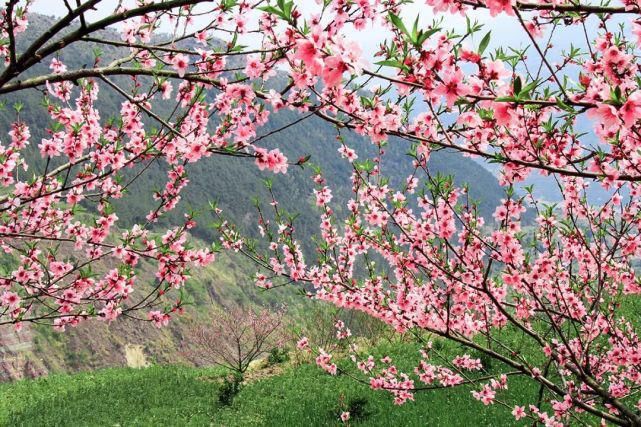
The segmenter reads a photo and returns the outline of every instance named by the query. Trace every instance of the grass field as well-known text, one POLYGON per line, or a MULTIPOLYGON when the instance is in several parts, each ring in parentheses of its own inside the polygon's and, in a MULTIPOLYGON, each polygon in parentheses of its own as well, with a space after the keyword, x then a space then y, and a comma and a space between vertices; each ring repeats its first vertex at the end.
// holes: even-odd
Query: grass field
MULTIPOLYGON (((234 426, 312 426, 339 425, 338 415, 345 405, 356 404, 361 411, 353 411, 352 425, 390 426, 493 426, 516 425, 508 410, 498 405, 486 407, 471 398, 469 387, 417 393, 416 400, 399 407, 393 404, 390 394, 376 391, 345 376, 331 377, 313 365, 305 364, 297 367, 287 367, 283 373, 246 385, 230 406, 219 405, 217 396, 220 383, 215 379, 223 374, 221 370, 170 366, 156 366, 141 370, 127 369, 110 369, 73 375, 54 375, 47 378, 0 385, 0 425, 37 426, 149 426, 153 425, 234 426)), ((536 391, 521 379, 512 379, 505 398, 514 402, 526 402, 536 391)), ((405 346, 400 354, 411 354, 413 349, 405 346)))

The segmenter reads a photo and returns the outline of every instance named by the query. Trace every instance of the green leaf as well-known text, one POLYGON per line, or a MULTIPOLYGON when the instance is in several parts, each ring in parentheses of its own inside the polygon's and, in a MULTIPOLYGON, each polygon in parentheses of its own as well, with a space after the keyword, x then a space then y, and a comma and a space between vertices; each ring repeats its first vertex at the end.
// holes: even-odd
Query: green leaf
POLYGON ((245 45, 237 45, 230 49, 229 53, 230 52, 241 52, 248 47, 245 45))
POLYGON ((489 44, 491 37, 491 31, 488 31, 481 41, 479 45, 479 50, 478 52, 481 56, 489 44))
POLYGON ((289 1, 285 3, 283 8, 283 12, 285 16, 285 19, 290 20, 291 20, 291 14, 293 7, 293 1, 289 1))
POLYGON ((362 162, 354 162, 355 165, 358 170, 363 171, 369 173, 373 170, 375 166, 373 162, 369 159, 366 160, 362 162))
POLYGON ((257 9, 267 13, 276 15, 284 19, 286 19, 284 13, 280 10, 272 6, 263 6, 265 7, 260 7, 257 9))
POLYGON ((521 98, 526 98, 526 99, 530 97, 530 93, 538 84, 538 80, 536 80, 531 82, 523 88, 517 96, 521 98))
POLYGON ((616 86, 612 92, 611 90, 611 96, 612 100, 616 102, 617 104, 621 103, 621 95, 622 95, 620 86, 616 86))
POLYGON ((431 29, 423 32, 423 31, 419 32, 419 35, 416 41, 416 43, 417 47, 418 47, 422 46, 425 41, 426 40, 434 34, 440 30, 440 28, 433 28, 431 29))
POLYGON ((419 40, 418 39, 418 33, 419 35, 418 27, 419 17, 417 14, 417 16, 414 23, 412 32, 411 37, 413 41, 419 40))
POLYGON ((521 92, 522 86, 522 81, 519 75, 514 79, 513 86, 513 92, 515 96, 519 96, 517 95, 521 92))
POLYGON ((515 102, 517 99, 515 97, 511 96, 506 96, 502 97, 497 97, 495 100, 495 102, 515 102))
POLYGON ((376 61, 376 65, 388 66, 396 68, 402 69, 405 71, 409 71, 409 68, 401 62, 400 61, 392 60, 385 60, 377 62, 376 61))
POLYGON ((392 13, 389 14, 389 19, 395 27, 396 27, 409 37, 410 37, 411 40, 411 34, 409 33, 401 19, 396 15, 392 13))
POLYGON ((566 111, 573 113, 575 112, 573 108, 570 106, 566 104, 560 99, 558 99, 557 102, 557 106, 563 110, 566 111))

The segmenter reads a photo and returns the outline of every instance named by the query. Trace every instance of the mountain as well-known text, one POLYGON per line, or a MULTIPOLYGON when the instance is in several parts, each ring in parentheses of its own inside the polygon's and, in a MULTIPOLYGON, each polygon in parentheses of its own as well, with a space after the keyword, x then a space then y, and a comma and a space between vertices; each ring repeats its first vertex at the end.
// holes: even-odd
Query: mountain
MULTIPOLYGON (((259 303, 276 304, 280 297, 297 305, 292 290, 278 293, 259 292, 254 288, 250 277, 254 268, 246 261, 233 256, 222 256, 214 265, 196 272, 186 292, 193 294, 194 305, 185 318, 160 331, 147 324, 129 321, 108 325, 95 320, 64 334, 55 334, 45 327, 32 328, 30 356, 41 369, 53 371, 83 369, 122 364, 126 345, 144 345, 146 353, 160 363, 181 361, 180 344, 187 322, 198 319, 211 305, 259 303)), ((267 194, 261 183, 263 179, 272 179, 274 190, 282 208, 298 214, 297 229, 306 243, 318 230, 318 212, 313 208, 311 168, 290 167, 287 175, 276 175, 259 171, 252 160, 213 155, 187 167, 190 183, 184 191, 179 207, 160 221, 160 226, 173 223, 189 210, 201 212, 193 235, 208 243, 217 237, 208 224, 213 220, 207 213, 210 200, 217 200, 221 208, 250 234, 256 233, 256 215, 252 202, 254 196, 266 201, 267 194)), ((350 193, 350 167, 337 153, 336 131, 331 125, 314 116, 260 141, 267 147, 278 147, 292 160, 309 154, 313 163, 321 166, 337 199, 346 200, 350 193)), ((489 219, 504 192, 493 175, 475 162, 458 154, 439 151, 432 154, 429 166, 433 173, 453 175, 456 185, 469 184, 471 198, 479 201, 480 213, 489 219)), ((44 170, 44 164, 37 150, 38 140, 45 136, 50 121, 42 104, 42 94, 39 89, 30 89, 19 93, 0 96, 0 100, 5 107, 0 113, 0 127, 5 135, 15 117, 14 104, 21 103, 20 117, 30 125, 32 135, 31 152, 27 155, 33 173, 44 170)), ((165 165, 155 161, 142 176, 132 185, 124 199, 114 202, 121 227, 143 221, 145 216, 155 205, 151 190, 165 184, 165 165)), ((390 142, 384 168, 398 182, 411 170, 411 161, 405 154, 410 148, 407 142, 396 140, 390 142)), ((64 48, 59 57, 70 69, 93 65, 95 43, 79 42, 64 48)), ((19 50, 40 35, 54 22, 55 18, 31 13, 29 27, 17 40, 19 50)), ((98 104, 103 119, 117 118, 122 97, 103 83, 98 104)), ((279 111, 258 134, 265 135, 301 118, 295 111, 279 111)), ((352 133, 345 135, 347 144, 357 149, 361 159, 373 154, 372 144, 352 133)), ((45 58, 25 76, 47 73, 51 58, 45 58)), ((115 47, 101 47, 105 59, 127 51, 115 47)), ((100 33, 99 37, 120 40, 119 33, 107 30, 100 33)), ((113 79, 124 86, 132 84, 128 76, 113 79)), ((162 112, 163 106, 154 106, 154 110, 162 112)), ((0 359, 2 354, 0 339, 0 359)))

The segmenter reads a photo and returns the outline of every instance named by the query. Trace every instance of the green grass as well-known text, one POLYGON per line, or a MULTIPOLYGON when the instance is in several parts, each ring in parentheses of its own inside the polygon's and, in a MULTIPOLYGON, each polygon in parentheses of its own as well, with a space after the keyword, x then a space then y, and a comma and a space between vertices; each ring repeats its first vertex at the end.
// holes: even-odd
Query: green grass
POLYGON ((142 370, 116 368, 73 375, 56 375, 36 380, 29 380, 0 386, 0 425, 33 426, 112 426, 116 424, 131 426, 164 425, 209 425, 218 409, 216 405, 217 383, 199 380, 198 377, 210 375, 219 371, 174 367, 152 367, 142 370))
MULTIPOLYGON (((416 393, 416 400, 399 407, 394 405, 390 393, 376 391, 343 375, 331 377, 312 364, 288 369, 282 374, 245 386, 230 407, 223 407, 218 403, 217 394, 219 383, 211 379, 222 374, 220 370, 191 368, 174 366, 154 367, 142 370, 124 369, 110 369, 74 375, 56 375, 43 379, 0 385, 0 425, 49 426, 69 425, 80 426, 149 426, 153 425, 236 426, 315 426, 338 425, 338 414, 345 408, 340 405, 360 400, 366 415, 361 419, 353 419, 353 424, 372 426, 457 426, 461 425, 492 426, 515 425, 514 420, 507 409, 498 405, 486 407, 471 398, 469 387, 416 393)), ((526 402, 533 397, 535 390, 526 380, 515 378, 510 380, 510 390, 501 396, 512 404, 526 402)), ((400 367, 409 366, 414 357, 416 348, 411 344, 378 349, 378 354, 391 353, 400 367)))
MULTIPOLYGON (((236 399, 232 407, 221 410, 217 415, 215 424, 230 426, 315 426, 338 425, 338 415, 340 411, 339 399, 347 403, 359 400, 364 401, 366 416, 354 424, 373 426, 494 426, 516 425, 507 409, 496 406, 486 407, 472 399, 467 388, 421 392, 416 394, 414 402, 409 402, 401 406, 394 406, 390 394, 370 390, 367 386, 356 382, 352 379, 342 376, 335 378, 322 373, 314 366, 304 366, 277 377, 273 377, 246 387, 236 399)), ((519 393, 527 389, 526 385, 513 383, 513 393, 519 393)))

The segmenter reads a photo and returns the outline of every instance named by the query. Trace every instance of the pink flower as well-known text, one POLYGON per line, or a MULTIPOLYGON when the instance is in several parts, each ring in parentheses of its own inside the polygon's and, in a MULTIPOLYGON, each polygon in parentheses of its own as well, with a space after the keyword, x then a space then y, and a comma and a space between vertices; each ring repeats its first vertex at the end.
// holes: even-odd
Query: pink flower
POLYGON ((514 15, 513 6, 512 0, 486 0, 486 4, 490 11, 491 16, 493 17, 503 12, 509 15, 514 15))
POLYGON ((343 423, 347 422, 350 418, 350 412, 346 411, 345 411, 341 413, 340 418, 343 423))
POLYGON ((199 43, 205 46, 207 45, 207 41, 208 35, 206 31, 200 31, 195 34, 195 37, 198 42, 199 43))
POLYGON ((355 150, 348 147, 344 145, 342 145, 338 150, 341 155, 342 158, 346 158, 351 164, 354 160, 358 159, 358 155, 356 154, 355 150))
POLYGON ((513 122, 516 117, 516 114, 513 107, 509 103, 505 102, 495 102, 494 105, 494 117, 498 126, 510 126, 513 122))
POLYGON ((274 149, 268 152, 265 148, 255 147, 254 149, 257 156, 256 159, 256 164, 260 170, 268 169, 275 173, 281 173, 286 174, 288 166, 287 159, 280 151, 279 149, 274 149))
POLYGON ((313 190, 316 197, 316 205, 319 206, 324 206, 329 203, 332 199, 332 193, 330 188, 328 187, 324 187, 320 190, 313 190))
POLYGON ((632 127, 641 117, 641 92, 637 91, 630 95, 627 100, 624 104, 619 111, 620 116, 624 123, 628 127, 632 127))
POLYGON ((52 60, 49 68, 53 71, 54 74, 61 74, 67 71, 67 67, 60 60, 56 58, 53 58, 52 60))
POLYGON ((235 20, 236 25, 236 29, 240 34, 244 34, 247 30, 247 19, 246 17, 242 15, 238 15, 235 20))
POLYGON ((333 363, 331 363, 332 355, 328 354, 321 348, 319 350, 319 354, 316 359, 316 364, 331 375, 337 375, 337 366, 333 363))
POLYGON ((372 225, 377 227, 381 227, 387 222, 389 215, 385 212, 384 212, 376 210, 372 210, 367 216, 367 221, 372 225))
POLYGON ((522 418, 526 417, 526 415, 525 408, 521 406, 515 406, 512 412, 512 415, 516 418, 514 419, 519 420, 522 418))
POLYGON ((494 403, 495 395, 496 397, 496 392, 487 384, 485 384, 480 392, 472 391, 472 394, 474 398, 482 402, 486 406, 494 403))
POLYGON ((637 21, 634 21, 632 25, 632 32, 636 37, 636 42, 637 46, 641 45, 641 22, 637 21))
POLYGON ((331 56, 325 60, 325 65, 322 73, 322 77, 324 82, 327 86, 332 87, 339 85, 341 81, 343 73, 348 70, 346 63, 340 57, 336 56, 331 56))
POLYGON ((171 95, 173 88, 172 84, 169 81, 165 80, 159 86, 162 96, 162 98, 166 100, 171 98, 171 95))
POLYGON ((273 287, 273 283, 263 274, 258 273, 256 276, 256 286, 265 289, 269 289, 273 287))
POLYGON ((174 55, 170 58, 170 63, 177 72, 180 77, 184 77, 185 74, 189 65, 189 57, 183 54, 179 53, 174 55))
POLYGON ((0 302, 3 306, 7 306, 12 310, 16 308, 20 305, 21 298, 17 294, 13 292, 6 291, 1 295, 0 296, 0 302))
POLYGON ((459 368, 463 369, 472 370, 482 370, 482 365, 479 359, 472 359, 469 355, 465 354, 466 355, 455 357, 452 363, 459 368))
POLYGON ((49 264, 49 269, 53 277, 57 278, 61 277, 73 269, 73 266, 70 264, 58 261, 54 261, 49 264))
POLYGON ((308 349, 309 347, 309 342, 307 337, 301 337, 303 338, 299 339, 296 345, 297 349, 302 350, 308 349))
POLYGON ((509 77, 511 74, 511 72, 505 69, 504 63, 500 60, 495 60, 493 61, 489 61, 485 62, 485 72, 484 74, 487 80, 500 80, 509 77))
POLYGON ((38 146, 40 150, 42 157, 55 157, 61 155, 61 146, 60 142, 53 139, 42 139, 41 143, 38 146))
POLYGON ((155 311, 150 311, 148 314, 148 319, 152 321, 157 328, 160 328, 169 324, 170 316, 167 314, 157 310, 155 311))
POLYGON ((319 52, 316 48, 313 42, 305 39, 299 39, 296 44, 297 48, 294 58, 299 59, 305 64, 310 64, 314 62, 318 57, 319 52))
POLYGON ((527 21, 525 24, 527 30, 530 34, 531 36, 535 38, 539 38, 543 36, 543 33, 541 27, 537 22, 531 21, 527 21))
POLYGON ((620 124, 619 118, 616 110, 614 106, 607 104, 600 103, 602 104, 598 104, 597 108, 593 108, 588 111, 587 115, 595 120, 595 124, 597 128, 601 126, 606 130, 611 130, 617 128, 620 124))
POLYGON ((461 96, 465 95, 467 92, 467 87, 463 83, 463 72, 458 68, 454 73, 447 73, 443 79, 443 83, 438 86, 434 91, 434 94, 440 96, 444 96, 448 107, 452 107, 455 101, 461 96))
POLYGON ((246 65, 245 70, 245 74, 250 78, 256 78, 260 77, 265 70, 265 66, 260 60, 257 56, 252 55, 248 56, 246 65))
POLYGON ((114 321, 122 312, 122 308, 117 307, 116 303, 112 301, 107 304, 100 312, 100 313, 105 321, 110 322, 114 321))

